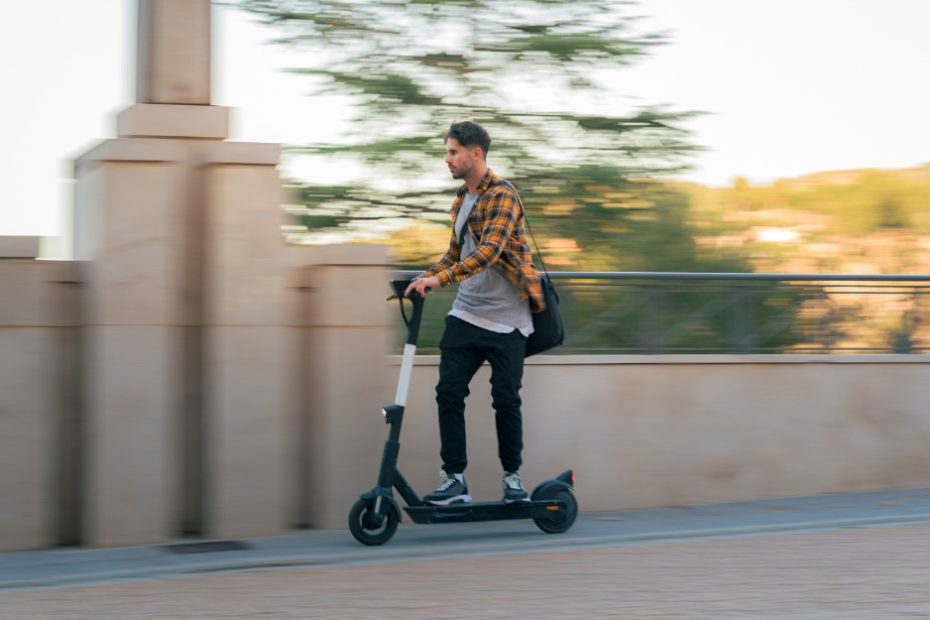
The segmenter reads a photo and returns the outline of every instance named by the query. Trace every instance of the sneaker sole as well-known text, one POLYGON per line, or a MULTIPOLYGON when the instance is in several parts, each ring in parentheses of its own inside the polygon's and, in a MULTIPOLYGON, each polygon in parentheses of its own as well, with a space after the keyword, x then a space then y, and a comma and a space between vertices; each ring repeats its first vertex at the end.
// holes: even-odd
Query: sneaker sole
POLYGON ((445 506, 453 504, 463 503, 467 503, 471 502, 471 496, 467 494, 453 497, 448 499, 442 500, 425 500, 425 503, 432 505, 439 506, 445 506))

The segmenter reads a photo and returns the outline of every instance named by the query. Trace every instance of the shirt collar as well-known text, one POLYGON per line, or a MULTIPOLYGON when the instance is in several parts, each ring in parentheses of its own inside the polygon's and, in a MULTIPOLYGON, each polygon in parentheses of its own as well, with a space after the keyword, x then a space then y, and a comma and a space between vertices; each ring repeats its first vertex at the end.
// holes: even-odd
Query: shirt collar
MULTIPOLYGON (((477 188, 477 194, 480 195, 484 193, 490 186, 500 181, 498 176, 489 167, 477 188)), ((468 190, 467 185, 463 184, 458 191, 458 196, 464 196, 468 190)))

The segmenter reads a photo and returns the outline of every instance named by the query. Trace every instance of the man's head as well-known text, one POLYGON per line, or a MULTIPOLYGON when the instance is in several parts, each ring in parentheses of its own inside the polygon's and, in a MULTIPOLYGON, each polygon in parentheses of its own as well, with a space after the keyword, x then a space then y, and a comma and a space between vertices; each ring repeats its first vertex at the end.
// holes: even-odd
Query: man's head
POLYGON ((486 157, 490 147, 491 139, 487 131, 477 123, 470 121, 453 122, 445 135, 446 153, 445 161, 454 179, 469 179, 473 176, 483 176, 486 168, 486 157))

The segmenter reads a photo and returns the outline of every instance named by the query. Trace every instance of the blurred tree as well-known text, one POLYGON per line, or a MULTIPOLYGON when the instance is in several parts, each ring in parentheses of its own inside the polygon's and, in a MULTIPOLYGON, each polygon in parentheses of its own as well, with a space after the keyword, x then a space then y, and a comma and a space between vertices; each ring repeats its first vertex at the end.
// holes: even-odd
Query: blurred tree
MULTIPOLYGON (((239 0, 239 6, 281 30, 279 43, 311 50, 312 66, 293 69, 320 85, 317 94, 349 95, 356 117, 339 144, 314 144, 291 148, 290 153, 354 160, 368 172, 363 180, 341 185, 300 185, 299 194, 306 210, 300 221, 309 229, 370 230, 372 220, 434 220, 444 223, 451 198, 446 176, 438 173, 443 150, 441 135, 452 120, 469 118, 486 125, 493 136, 492 165, 520 189, 538 240, 556 251, 564 250, 580 268, 634 265, 644 268, 675 253, 678 243, 689 253, 692 244, 679 198, 654 199, 655 188, 638 180, 683 169, 683 157, 697 147, 690 144, 680 122, 692 115, 656 107, 623 108, 623 99, 614 89, 616 70, 637 61, 666 39, 663 35, 639 33, 631 2, 604 0, 239 0)), ((422 252, 414 249, 407 258, 423 265, 422 252)))
MULTIPOLYGON (((319 86, 315 94, 349 97, 355 116, 339 143, 290 147, 290 154, 350 160, 365 170, 364 179, 344 184, 302 184, 297 188, 306 214, 299 219, 309 229, 373 230, 385 221, 406 222, 387 237, 402 264, 423 266, 445 249, 452 184, 440 163, 444 150, 441 135, 454 119, 473 119, 486 126, 493 137, 491 165, 519 188, 537 240, 551 266, 578 270, 746 271, 749 263, 736 255, 706 259, 695 245, 687 192, 654 179, 683 170, 686 155, 696 150, 681 123, 695 114, 654 106, 631 106, 617 90, 618 70, 635 63, 667 39, 664 35, 640 32, 632 1, 610 0, 239 0, 238 5, 281 31, 278 43, 309 50, 310 66, 291 69, 319 86)), ((642 323, 655 323, 656 334, 683 331, 675 325, 702 324, 673 337, 676 349, 713 348, 732 332, 721 290, 664 292, 660 314, 651 293, 657 284, 641 293, 621 287, 563 288, 563 305, 576 326, 570 347, 627 350, 642 341, 642 323)), ((774 308, 763 294, 742 301, 752 317, 793 316, 794 304, 774 308)), ((440 322, 427 316, 419 344, 434 347, 440 322)), ((762 345, 773 349, 791 342, 780 334, 765 337, 762 345)), ((429 310, 441 317, 452 298, 432 303, 429 310)))

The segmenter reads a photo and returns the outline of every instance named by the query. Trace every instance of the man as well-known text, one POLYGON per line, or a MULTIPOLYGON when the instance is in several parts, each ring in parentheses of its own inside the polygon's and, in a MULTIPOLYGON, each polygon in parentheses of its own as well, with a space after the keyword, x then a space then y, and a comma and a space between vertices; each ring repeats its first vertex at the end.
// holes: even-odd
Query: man
POLYGON ((531 313, 545 309, 539 275, 533 266, 531 252, 524 233, 522 204, 516 190, 488 167, 486 159, 491 140, 486 130, 475 122, 454 122, 445 135, 446 163, 454 179, 464 180, 451 207, 452 232, 449 248, 440 261, 409 284, 406 294, 414 290, 425 297, 429 290, 461 282, 440 343, 441 357, 438 383, 436 388, 441 444, 441 484, 423 500, 436 506, 471 501, 463 473, 467 465, 464 411, 469 382, 485 360, 491 364, 491 390, 497 432, 499 456, 503 470, 503 502, 529 500, 518 470, 522 462, 522 424, 520 392, 527 337, 534 331, 531 313))

